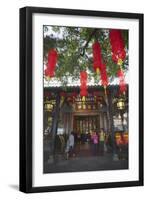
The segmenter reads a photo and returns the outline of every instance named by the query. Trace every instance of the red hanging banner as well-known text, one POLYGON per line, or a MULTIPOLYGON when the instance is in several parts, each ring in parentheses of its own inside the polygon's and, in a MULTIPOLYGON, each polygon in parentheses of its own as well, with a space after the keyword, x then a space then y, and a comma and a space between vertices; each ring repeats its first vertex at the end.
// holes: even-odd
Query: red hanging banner
POLYGON ((118 71, 117 75, 119 79, 119 89, 120 93, 125 93, 127 89, 126 86, 124 74, 122 69, 118 70, 118 71))
POLYGON ((126 57, 126 54, 124 41, 120 30, 111 30, 109 35, 111 47, 112 55, 112 60, 119 65, 122 65, 122 63, 126 57))
POLYGON ((95 72, 98 73, 99 73, 99 72, 101 68, 102 63, 101 48, 99 42, 95 42, 92 47, 93 51, 93 67, 95 72))
POLYGON ((81 71, 80 74, 80 94, 83 98, 83 96, 87 96, 88 95, 87 90, 87 72, 85 71, 81 71))
POLYGON ((56 50, 55 49, 51 49, 48 53, 48 59, 47 68, 45 70, 45 76, 50 77, 50 78, 55 76, 55 68, 57 63, 57 59, 58 55, 56 50))
POLYGON ((112 53, 112 60, 120 66, 120 68, 117 73, 117 75, 119 79, 119 87, 120 93, 122 93, 126 92, 126 85, 123 71, 121 65, 122 67, 122 64, 126 57, 125 45, 124 42, 121 31, 119 30, 112 30, 111 29, 110 34, 109 36, 111 45, 112 53))
POLYGON ((101 83, 104 87, 105 88, 107 87, 108 83, 108 79, 107 75, 106 66, 107 65, 103 64, 101 52, 101 48, 99 42, 95 42, 92 47, 93 49, 93 67, 94 69, 98 74, 100 71, 101 83))

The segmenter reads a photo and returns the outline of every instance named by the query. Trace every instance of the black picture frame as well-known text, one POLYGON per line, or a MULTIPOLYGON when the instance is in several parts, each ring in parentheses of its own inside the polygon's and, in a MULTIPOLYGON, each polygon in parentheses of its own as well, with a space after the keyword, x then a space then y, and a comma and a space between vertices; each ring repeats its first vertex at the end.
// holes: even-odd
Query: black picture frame
POLYGON ((143 14, 133 13, 108 12, 102 11, 79 10, 63 9, 52 8, 32 7, 25 7, 20 9, 20 64, 20 119, 20 180, 19 187, 20 191, 28 193, 41 192, 65 191, 72 190, 96 189, 101 188, 129 187, 132 186, 142 186, 144 181, 143 180, 143 145, 143 97, 143 45, 144 41, 143 40, 143 25, 144 23, 143 18, 143 14), (32 176, 33 172, 32 165, 32 106, 32 78, 33 74, 32 69, 32 17, 34 13, 59 14, 63 15, 82 16, 108 17, 114 18, 118 18, 135 19, 139 20, 139 120, 139 150, 139 180, 134 181, 98 183, 74 185, 55 186, 35 187, 32 186, 32 176))

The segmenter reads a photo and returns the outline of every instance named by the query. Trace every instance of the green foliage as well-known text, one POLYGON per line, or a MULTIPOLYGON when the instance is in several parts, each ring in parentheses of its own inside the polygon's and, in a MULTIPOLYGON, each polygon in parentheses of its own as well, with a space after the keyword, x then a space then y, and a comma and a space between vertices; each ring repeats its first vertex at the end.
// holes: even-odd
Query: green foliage
MULTIPOLYGON (((94 41, 98 40, 101 46, 102 52, 103 60, 107 67, 108 75, 112 81, 116 76, 117 71, 119 67, 112 61, 111 54, 111 48, 109 38, 109 30, 105 29, 84 28, 76 27, 69 27, 49 26, 44 26, 44 37, 43 41, 44 55, 44 62, 47 63, 47 55, 48 51, 52 48, 56 48, 59 54, 57 67, 56 68, 56 76, 59 80, 63 82, 63 85, 66 85, 67 79, 68 76, 72 76, 73 80, 78 80, 80 71, 88 68, 89 72, 89 78, 94 76, 96 80, 100 78, 94 74, 93 70, 92 45, 94 41)), ((125 43, 126 52, 128 52, 128 30, 122 30, 122 32, 125 43)), ((125 61, 123 64, 123 68, 126 72, 128 69, 128 54, 125 61)))

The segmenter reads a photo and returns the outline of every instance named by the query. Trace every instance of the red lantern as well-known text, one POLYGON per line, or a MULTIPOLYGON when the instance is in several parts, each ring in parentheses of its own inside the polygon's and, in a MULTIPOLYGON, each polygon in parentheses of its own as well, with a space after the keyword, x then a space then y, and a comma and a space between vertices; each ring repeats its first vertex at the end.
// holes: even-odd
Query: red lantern
POLYGON ((100 70, 101 74, 100 72, 101 78, 101 84, 106 88, 108 84, 108 79, 107 75, 106 66, 107 65, 103 64, 101 66, 101 72, 100 70))
POLYGON ((48 61, 47 68, 45 70, 45 76, 50 77, 54 77, 55 73, 55 69, 57 61, 57 59, 58 55, 56 50, 55 49, 51 49, 48 53, 48 61))
POLYGON ((120 30, 111 30, 109 36, 111 45, 112 55, 112 60, 117 63, 117 64, 122 65, 123 60, 126 58, 126 54, 124 41, 120 30))
POLYGON ((99 71, 101 68, 102 63, 101 48, 99 42, 95 42, 92 47, 93 51, 93 67, 95 72, 98 73, 99 73, 99 71))
POLYGON ((88 95, 87 90, 87 72, 85 71, 81 71, 80 74, 80 84, 81 82, 80 89, 80 94, 83 98, 83 96, 87 96, 88 95))
POLYGON ((88 95, 88 94, 87 90, 81 90, 80 93, 81 96, 84 97, 88 95))
POLYGON ((93 64, 94 70, 98 73, 100 70, 101 82, 101 83, 104 87, 105 88, 107 87, 108 83, 108 79, 107 75, 106 66, 104 63, 103 65, 102 58, 100 44, 97 42, 95 42, 92 47, 93 49, 93 64))
POLYGON ((121 69, 119 70, 118 71, 117 75, 119 79, 119 87, 120 93, 122 93, 126 92, 126 88, 127 90, 124 76, 123 70, 121 69))

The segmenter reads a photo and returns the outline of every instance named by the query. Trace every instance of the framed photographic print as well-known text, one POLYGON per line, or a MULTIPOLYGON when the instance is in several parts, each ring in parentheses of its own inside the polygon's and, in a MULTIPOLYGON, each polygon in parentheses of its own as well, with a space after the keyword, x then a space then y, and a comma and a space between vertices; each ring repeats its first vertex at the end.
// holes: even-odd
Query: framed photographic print
POLYGON ((20 9, 20 191, 29 193, 34 192, 44 192, 70 190, 108 188, 116 187, 143 186, 143 14, 80 10, 76 10, 49 8, 26 7, 20 9))

